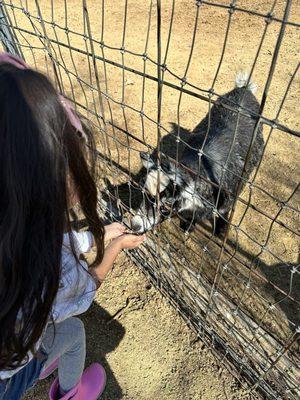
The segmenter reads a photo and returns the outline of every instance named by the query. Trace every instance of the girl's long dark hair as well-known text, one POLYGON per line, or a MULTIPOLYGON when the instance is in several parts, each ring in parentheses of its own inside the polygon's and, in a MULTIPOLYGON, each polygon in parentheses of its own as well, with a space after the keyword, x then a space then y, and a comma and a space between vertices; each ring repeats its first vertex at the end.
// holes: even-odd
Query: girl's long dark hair
MULTIPOLYGON (((47 322, 51 316, 51 308, 58 290, 63 236, 65 229, 70 225, 67 192, 67 177, 71 176, 80 200, 80 205, 97 243, 97 252, 96 263, 103 259, 103 247, 104 229, 97 213, 97 192, 91 166, 88 162, 78 133, 69 120, 67 115, 53 86, 45 76, 35 71, 28 69, 21 70, 9 64, 2 63, 0 67, 0 370, 15 368, 21 364, 29 350, 33 351, 35 345, 42 334, 47 322)), ((89 148, 92 154, 94 141, 89 137, 89 148)))

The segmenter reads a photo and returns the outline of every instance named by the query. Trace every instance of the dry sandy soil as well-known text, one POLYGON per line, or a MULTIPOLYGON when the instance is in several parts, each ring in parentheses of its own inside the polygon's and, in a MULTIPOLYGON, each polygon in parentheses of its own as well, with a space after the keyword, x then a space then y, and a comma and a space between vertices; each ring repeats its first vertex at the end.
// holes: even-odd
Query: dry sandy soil
MULTIPOLYGON (((127 399, 211 399, 244 398, 233 379, 219 367, 213 357, 199 343, 191 344, 189 331, 171 309, 165 305, 154 289, 145 289, 146 281, 126 263, 117 267, 114 275, 100 292, 96 304, 86 316, 90 359, 101 358, 107 353, 106 359, 113 371, 106 396, 112 400, 121 398, 121 391, 127 399), (123 305, 128 297, 129 303, 116 321, 106 326, 105 321, 123 305)), ((241 226, 238 236, 231 230, 229 238, 232 247, 237 249, 245 263, 265 279, 256 279, 239 265, 233 265, 231 275, 224 273, 217 278, 217 286, 257 320, 264 316, 261 325, 285 342, 299 324, 299 272, 291 280, 291 269, 299 264, 299 190, 295 191, 300 175, 299 138, 265 126, 264 137, 267 143, 263 160, 254 180, 255 184, 266 191, 245 189, 241 197, 253 205, 242 219, 245 206, 239 201, 233 222, 241 226), (292 296, 292 300, 273 288, 273 283, 292 296), (247 280, 253 285, 245 296, 244 284, 247 280), (270 221, 276 217, 289 228, 270 221), (280 211, 282 203, 288 200, 287 207, 280 211), (272 218, 264 216, 256 210, 262 210, 272 218)), ((94 118, 93 112, 102 113, 97 88, 105 92, 111 100, 104 100, 105 119, 135 136, 131 138, 108 124, 106 130, 111 137, 107 141, 98 128, 97 139, 99 151, 110 158, 134 176, 141 168, 139 153, 157 145, 157 83, 128 71, 124 72, 110 63, 97 62, 99 79, 97 87, 93 65, 89 64, 86 56, 75 51, 71 54, 67 48, 40 41, 24 31, 19 38, 22 43, 34 47, 34 58, 30 49, 24 47, 23 52, 28 61, 53 76, 51 65, 45 56, 44 47, 48 47, 59 66, 58 70, 65 92, 92 112, 86 113, 78 107, 89 119, 103 128, 103 124, 94 118), (142 117, 136 110, 143 110, 147 117, 142 117)), ((202 4, 198 11, 194 1, 178 0, 175 4, 172 32, 166 64, 172 73, 166 71, 164 77, 166 81, 179 86, 184 75, 191 50, 193 32, 196 18, 196 37, 185 87, 201 95, 211 88, 221 56, 228 19, 228 10, 202 4)), ((125 31, 125 1, 88 1, 89 22, 93 38, 106 44, 103 49, 94 42, 94 53, 113 62, 156 76, 156 66, 151 60, 157 60, 156 31, 156 4, 147 0, 128 1, 125 31), (151 16, 148 42, 146 41, 149 16, 151 16), (146 62, 140 55, 145 53, 148 57, 146 62)), ((279 108, 287 86, 297 66, 299 53, 299 28, 287 26, 265 106, 264 114, 266 118, 274 119, 294 130, 299 130, 299 72, 295 77, 280 113, 279 108)), ((232 88, 236 72, 242 69, 250 72, 265 26, 265 19, 234 11, 222 64, 214 85, 215 92, 221 94, 232 88)), ((181 125, 181 135, 188 135, 208 111, 208 103, 165 86, 163 90, 161 119, 162 135, 180 132, 172 124, 181 125)), ((179 275, 183 277, 186 267, 201 274, 211 283, 216 271, 216 264, 203 258, 203 248, 207 241, 203 235, 206 228, 188 237, 179 232, 176 222, 163 224, 162 231, 165 242, 172 242, 176 250, 173 255, 174 260, 183 253, 189 264, 178 266, 179 275)), ((42 33, 45 29, 48 36, 83 51, 91 51, 90 42, 81 36, 49 24, 43 26, 35 17, 38 13, 33 1, 20 1, 22 5, 28 4, 30 15, 26 16, 19 9, 9 13, 14 24, 27 30, 42 33)), ((82 4, 78 0, 54 1, 39 0, 42 18, 82 34, 84 30, 82 4)), ((280 27, 278 21, 269 23, 252 78, 258 86, 257 97, 261 100, 280 27)), ((172 8, 172 1, 164 1, 162 8, 162 55, 164 59, 172 8)), ((243 0, 238 2, 239 6, 266 13, 271 9, 271 1, 243 0)), ((105 174, 114 186, 128 181, 128 175, 107 167, 105 174)), ((292 3, 289 21, 299 22, 299 0, 292 3)), ((275 16, 281 19, 286 2, 278 0, 274 10, 275 16)), ((37 398, 42 398, 41 389, 37 388, 37 398)), ((230 1, 220 0, 223 5, 230 1)))
MULTIPOLYGON (((167 304, 164 300, 139 271, 130 263, 126 257, 122 256, 113 272, 98 293, 94 304, 83 317, 86 326, 87 336, 87 366, 91 362, 97 361, 102 363, 108 373, 108 381, 106 390, 101 399, 106 400, 116 400, 120 399, 135 400, 148 400, 153 399, 168 400, 241 400, 251 400, 249 396, 241 389, 238 382, 232 377, 228 371, 218 364, 215 358, 196 338, 171 306, 167 304)), ((53 377, 43 382, 38 384, 34 390, 26 396, 26 400, 46 400, 49 387, 53 377)))

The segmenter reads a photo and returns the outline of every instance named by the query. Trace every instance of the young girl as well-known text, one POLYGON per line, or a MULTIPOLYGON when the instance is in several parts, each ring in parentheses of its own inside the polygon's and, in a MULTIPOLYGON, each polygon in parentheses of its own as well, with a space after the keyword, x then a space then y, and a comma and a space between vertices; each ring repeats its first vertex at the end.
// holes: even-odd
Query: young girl
POLYGON ((31 69, 19 58, 1 52, 0 57, 0 400, 17 400, 40 379, 50 375, 58 366, 58 377, 52 384, 49 395, 50 400, 96 400, 104 389, 106 377, 103 367, 96 363, 84 370, 85 356, 85 330, 82 322, 75 316, 86 311, 91 304, 96 290, 102 283, 121 250, 134 248, 141 244, 144 238, 125 233, 123 226, 116 223, 104 228, 97 213, 97 192, 93 175, 94 168, 93 141, 88 129, 83 128, 82 123, 66 99, 59 95, 45 76, 31 69), (69 210, 77 201, 89 225, 89 232, 75 232, 71 230, 69 210), (89 268, 85 262, 80 260, 80 255, 89 251, 94 245, 97 250, 95 261, 89 268), (104 249, 104 239, 110 240, 109 245, 104 249), (89 146, 82 145, 87 139, 89 146))

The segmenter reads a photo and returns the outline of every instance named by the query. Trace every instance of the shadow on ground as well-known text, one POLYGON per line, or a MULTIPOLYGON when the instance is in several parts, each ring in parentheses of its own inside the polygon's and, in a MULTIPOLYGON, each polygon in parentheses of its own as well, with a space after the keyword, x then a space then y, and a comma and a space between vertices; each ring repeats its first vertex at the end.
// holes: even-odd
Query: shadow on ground
MULTIPOLYGON (((106 359, 107 354, 115 350, 123 338, 125 333, 125 329, 119 322, 112 318, 110 314, 97 304, 93 303, 89 310, 84 314, 80 316, 85 325, 86 333, 87 352, 86 361, 86 366, 90 365, 93 362, 98 362, 102 364, 105 369, 107 376, 107 384, 104 392, 100 399, 103 400, 118 400, 123 398, 122 390, 106 359)), ((23 400, 48 400, 48 392, 51 384, 54 379, 56 372, 46 379, 38 383, 33 389, 28 392, 23 400)))
POLYGON ((107 376, 107 385, 105 391, 101 397, 104 400, 112 400, 110 399, 118 400, 122 398, 123 396, 122 390, 115 377, 106 359, 106 355, 116 349, 124 336, 125 330, 123 326, 117 321, 105 310, 94 302, 93 304, 87 312, 80 317, 85 324, 86 330, 87 356, 86 361, 86 366, 94 362, 100 362, 105 369, 107 376))

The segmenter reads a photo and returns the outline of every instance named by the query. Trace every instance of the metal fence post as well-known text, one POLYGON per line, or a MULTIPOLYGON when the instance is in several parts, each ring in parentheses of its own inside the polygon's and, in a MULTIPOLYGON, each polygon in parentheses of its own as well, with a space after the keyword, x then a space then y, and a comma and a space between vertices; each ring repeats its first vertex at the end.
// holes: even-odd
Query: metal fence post
POLYGON ((0 40, 2 44, 5 51, 18 56, 22 58, 24 58, 21 50, 19 46, 18 45, 16 36, 13 30, 9 21, 9 17, 7 15, 2 1, 0 0, 0 40))

